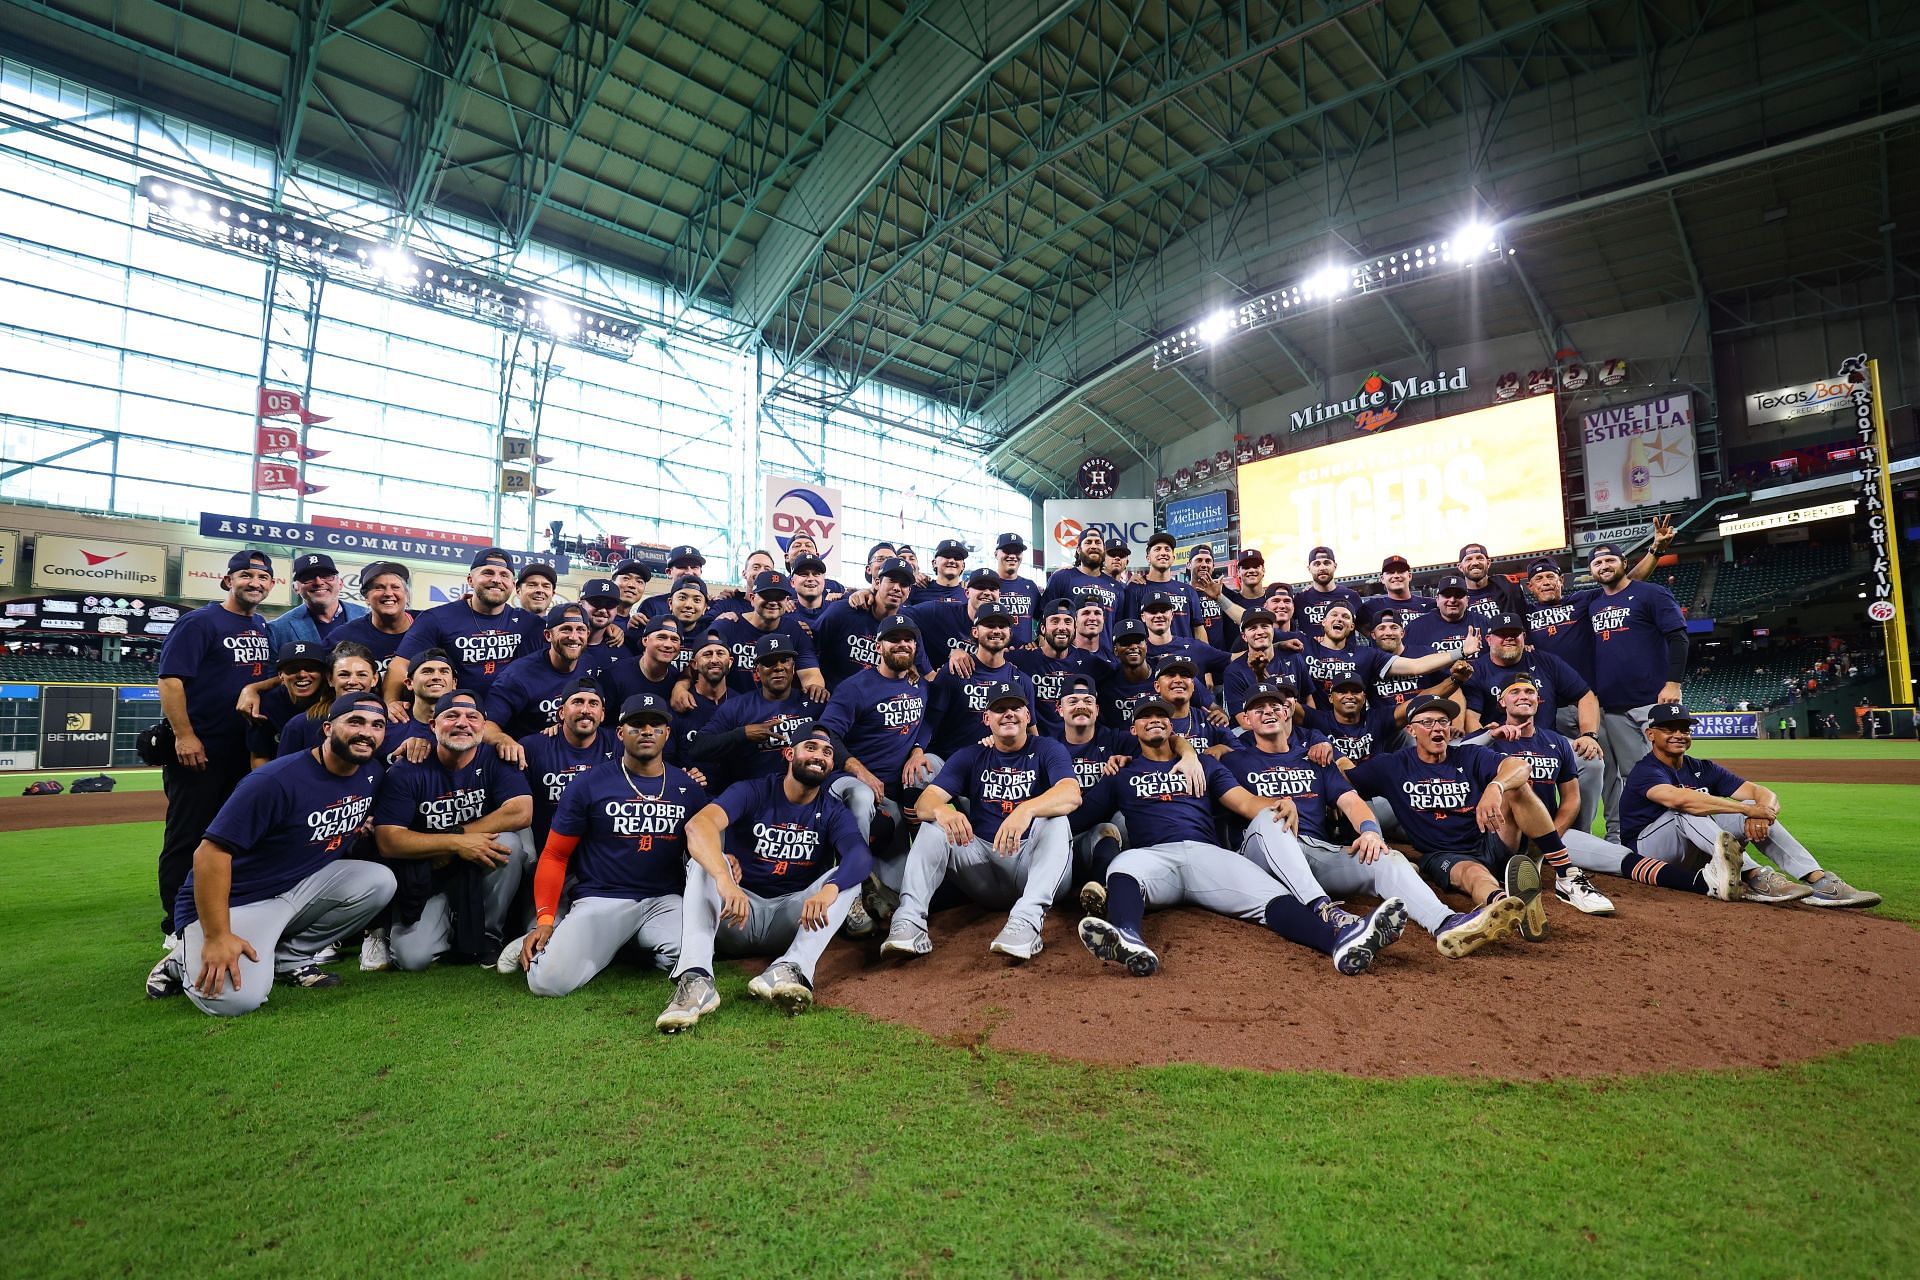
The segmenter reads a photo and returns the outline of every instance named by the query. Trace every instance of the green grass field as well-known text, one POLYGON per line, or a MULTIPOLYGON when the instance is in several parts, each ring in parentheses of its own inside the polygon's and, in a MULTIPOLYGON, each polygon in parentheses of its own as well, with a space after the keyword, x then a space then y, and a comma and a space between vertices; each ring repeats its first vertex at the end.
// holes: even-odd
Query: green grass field
MULTIPOLYGON (((0 908, 15 925, 0 961, 0 997, 11 1050, 0 1064, 8 1170, 0 1182, 11 1275, 261 1275, 904 1275, 1886 1275, 1906 1273, 1920 1244, 1920 1039, 1773 1070, 1548 1083, 1259 1075, 1194 1066, 1125 1070, 945 1046, 915 1031, 828 1010, 790 1021, 745 999, 743 975, 723 966, 724 1008, 689 1037, 664 1038, 651 1025, 670 992, 664 977, 618 967, 566 1001, 537 1001, 516 981, 468 968, 411 975, 357 973, 333 991, 278 990, 261 1014, 217 1023, 179 999, 148 1004, 138 984, 156 953, 151 861, 157 823, 0 835, 0 908)), ((1920 788, 1780 787, 1803 837, 1845 874, 1888 895, 1883 914, 1920 920, 1920 865, 1887 815, 1915 812, 1920 788)))

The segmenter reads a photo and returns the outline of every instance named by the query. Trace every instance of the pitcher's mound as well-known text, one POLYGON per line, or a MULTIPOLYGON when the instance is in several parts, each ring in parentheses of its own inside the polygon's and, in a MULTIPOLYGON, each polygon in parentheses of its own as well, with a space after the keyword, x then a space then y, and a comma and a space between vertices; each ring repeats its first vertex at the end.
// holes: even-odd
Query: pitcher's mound
POLYGON ((1343 977, 1322 957, 1253 925, 1187 907, 1148 915, 1144 937, 1163 959, 1159 975, 1139 980, 1090 956, 1074 936, 1077 915, 1058 910, 1047 919, 1044 953, 1021 965, 987 951, 1005 916, 966 906, 933 917, 934 953, 911 961, 884 960, 841 939, 828 950, 817 975, 823 1003, 922 1028, 942 1040, 1115 1064, 1209 1063, 1222 1066, 1380 1076, 1435 1074, 1537 1079, 1702 1068, 1780 1065, 1856 1045, 1920 1034, 1920 929, 1854 912, 1719 902, 1608 877, 1595 880, 1619 907, 1614 917, 1585 917, 1553 900, 1548 942, 1500 941, 1463 960, 1444 960, 1415 925, 1364 976, 1343 977))

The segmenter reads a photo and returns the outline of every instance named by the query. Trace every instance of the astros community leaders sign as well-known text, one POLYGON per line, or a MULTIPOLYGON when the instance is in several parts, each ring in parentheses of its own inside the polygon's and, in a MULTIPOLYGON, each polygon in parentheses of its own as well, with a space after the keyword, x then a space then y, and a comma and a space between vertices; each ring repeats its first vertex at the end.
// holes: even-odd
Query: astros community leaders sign
MULTIPOLYGON (((362 554, 467 565, 477 549, 471 544, 277 520, 201 512, 200 534, 208 538, 362 554)), ((566 574, 568 566, 566 555, 505 550, 516 569, 530 562, 550 564, 558 574, 566 574)))

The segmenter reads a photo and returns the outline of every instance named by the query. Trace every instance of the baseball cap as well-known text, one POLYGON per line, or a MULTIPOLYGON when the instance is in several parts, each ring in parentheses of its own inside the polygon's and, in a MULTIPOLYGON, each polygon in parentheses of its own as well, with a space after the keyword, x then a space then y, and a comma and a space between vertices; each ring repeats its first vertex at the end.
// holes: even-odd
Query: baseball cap
POLYGON ((1210 558, 1214 554, 1210 543, 1200 543, 1190 548, 1188 558, 1190 562, 1199 555, 1205 552, 1210 558))
POLYGON ((1257 549, 1243 549, 1238 556, 1238 564, 1243 565, 1259 564, 1264 565, 1264 555, 1257 549))
POLYGON ((591 622, 583 605, 571 602, 556 605, 549 609, 545 617, 545 628, 552 629, 571 619, 577 620, 584 625, 591 627, 591 622))
POLYGON ((1098 590, 1083 586, 1072 593, 1072 600, 1076 610, 1091 606, 1100 608, 1104 611, 1108 607, 1106 599, 1098 590))
POLYGON ((284 669, 291 666, 310 666, 324 670, 327 665, 326 651, 321 645, 304 641, 294 641, 280 646, 276 656, 276 669, 284 669))
POLYGON ((882 621, 877 628, 875 634, 877 639, 904 632, 909 633, 918 638, 920 630, 914 619, 904 614, 895 614, 882 621))
POLYGON ((385 704, 379 696, 370 691, 361 691, 342 695, 333 701, 328 710, 326 718, 330 720, 357 709, 365 709, 373 712, 385 719, 387 714, 385 704))
POLYGON ((1385 621, 1391 621, 1397 624, 1402 622, 1398 611, 1392 608, 1381 608, 1374 613, 1372 618, 1368 625, 1370 630, 1377 627, 1381 623, 1385 621))
POLYGON ((1155 679, 1183 670, 1188 676, 1198 676, 1197 667, 1193 660, 1183 654, 1171 654, 1162 658, 1154 668, 1155 679))
POLYGON ((968 574, 964 581, 966 587, 972 589, 989 589, 998 590, 1001 580, 996 570, 988 568, 979 568, 968 574))
POLYGON ((1104 548, 1105 553, 1109 556, 1130 556, 1130 545, 1123 539, 1119 538, 1107 539, 1104 548))
POLYGON ((1419 694, 1406 704, 1406 717, 1409 722, 1417 716, 1429 711, 1442 711, 1451 719, 1460 714, 1460 705, 1450 700, 1433 694, 1419 694))
POLYGON ((669 594, 676 593, 682 590, 689 589, 697 590, 704 596, 710 595, 707 586, 702 578, 694 574, 680 574, 673 579, 670 588, 669 594))
POLYGON ((620 725, 629 725, 649 721, 668 723, 672 722, 673 714, 669 704, 666 700, 651 692, 639 692, 628 696, 622 704, 619 719, 620 725))
POLYGON ((752 594, 785 597, 791 595, 791 585, 788 576, 776 570, 768 570, 755 575, 751 585, 752 594))
POLYGON ((1435 587, 1435 596, 1451 592, 1457 592, 1463 594, 1468 594, 1470 589, 1462 576, 1456 574, 1442 577, 1435 587))
POLYGON ((273 569, 272 560, 266 553, 256 550, 245 550, 233 553, 226 564, 228 573, 250 568, 258 568, 271 573, 273 569))
POLYGON ((1094 526, 1089 526, 1083 529, 1078 541, 1083 543, 1090 537, 1097 539, 1104 537, 1098 527, 1094 526))
POLYGON ((1497 693, 1503 693, 1508 689, 1520 685, 1537 688, 1538 686, 1532 675, 1524 671, 1519 671, 1508 676, 1500 683, 1497 693))
POLYGON ((816 739, 826 742, 834 754, 836 761, 844 755, 844 749, 833 733, 816 722, 791 740, 795 743, 816 739))
POLYGON ((568 683, 561 691, 560 697, 562 702, 576 694, 584 692, 590 692, 604 697, 604 692, 599 680, 591 676, 582 676, 568 683))
POLYGON ((1523 632, 1527 629, 1525 622, 1511 612, 1502 612, 1492 616, 1485 625, 1485 629, 1489 634, 1504 631, 1519 631, 1523 632))
POLYGON ((1243 629, 1249 626, 1266 625, 1277 625, 1277 617, 1269 610, 1262 608, 1252 608, 1244 611, 1239 625, 1243 629))
POLYGON ((1323 620, 1337 610, 1346 612, 1351 619, 1355 612, 1350 602, 1344 599, 1337 598, 1328 602, 1324 605, 1322 614, 1323 620))
POLYGON ((1411 565, 1403 556, 1391 555, 1382 560, 1381 572, 1411 572, 1411 565))
POLYGON ((477 709, 481 706, 479 697, 473 690, 462 688, 455 688, 441 695, 434 704, 433 713, 435 717, 461 705, 470 705, 477 709))
POLYGON ((816 554, 810 553, 802 553, 794 559, 790 567, 791 573, 796 575, 806 573, 819 573, 823 574, 828 570, 824 560, 816 554))
POLYGON ((1559 574, 1563 571, 1555 560, 1548 558, 1535 559, 1529 564, 1527 572, 1529 577, 1548 572, 1559 574))
POLYGON ((1326 546, 1316 546, 1310 550, 1307 559, 1309 564, 1318 559, 1336 560, 1333 550, 1326 546))
POLYGON ((875 579, 889 577, 903 582, 910 586, 914 583, 916 576, 914 569, 904 560, 897 557, 891 557, 881 563, 874 575, 875 579))
POLYGON ((1366 685, 1364 681, 1358 677, 1357 673, 1351 672, 1345 674, 1337 675, 1328 681, 1328 686, 1329 691, 1344 687, 1356 688, 1365 691, 1366 685))
POLYGON ((668 568, 679 568, 685 566, 705 566, 705 557, 697 548, 690 545, 683 545, 672 548, 669 554, 668 561, 668 568))
POLYGON ((1658 703, 1649 708, 1646 719, 1648 725, 1657 725, 1683 723, 1692 724, 1695 717, 1683 703, 1658 703))
POLYGON ((709 647, 718 647, 731 656, 731 647, 716 633, 709 631, 701 635, 693 646, 693 652, 696 657, 709 647))
POLYGON ((618 603, 620 598, 618 588, 610 578, 597 578, 588 580, 581 589, 580 598, 583 602, 592 603, 598 601, 618 603))
POLYGON ((1618 557, 1622 554, 1614 544, 1602 542, 1595 544, 1589 548, 1588 557, 1589 564, 1601 556, 1613 556, 1618 557))
POLYGON ((1488 551, 1484 544, 1476 542, 1471 542, 1462 546, 1455 560, 1464 560, 1470 553, 1477 552, 1482 555, 1487 555, 1488 551))
POLYGON ((896 553, 899 558, 906 559, 917 555, 916 550, 909 544, 903 542, 898 545, 896 549, 896 553))
POLYGON ((1136 642, 1145 643, 1146 633, 1144 626, 1136 619, 1128 619, 1117 623, 1113 629, 1112 642, 1114 647, 1124 644, 1136 642))
POLYGON ((890 542, 880 542, 873 545, 869 550, 866 558, 870 563, 874 556, 884 548, 890 552, 894 550, 894 544, 890 542))
POLYGON ((1017 620, 1011 611, 1003 604, 997 601, 984 603, 975 615, 974 625, 1001 626, 1012 626, 1017 620))
POLYGON ((985 706, 990 710, 1001 703, 1011 701, 1023 706, 1027 705, 1026 695, 1011 682, 1001 681, 989 686, 985 691, 985 706))
POLYGON ((1271 680, 1264 680, 1256 683, 1243 699, 1242 707, 1250 707, 1260 701, 1275 700, 1285 702, 1297 696, 1295 690, 1286 682, 1271 680))
POLYGON ((414 657, 410 665, 410 670, 416 671, 421 666, 435 662, 452 665, 452 660, 446 649, 439 647, 431 647, 423 650, 414 657))
POLYGON ((937 558, 966 559, 970 553, 968 547, 963 543, 955 539, 944 539, 938 543, 934 553, 937 558))
POLYGON ((678 636, 680 632, 678 622, 669 614, 663 613, 651 619, 641 630, 641 636, 646 636, 663 632, 669 632, 678 636))
POLYGON ((1097 697, 1097 686, 1093 678, 1084 673, 1074 673, 1065 678, 1061 686, 1059 697, 1064 698, 1069 695, 1082 694, 1097 697))
POLYGON ((1171 595, 1163 591, 1156 591, 1147 595, 1140 607, 1140 612, 1168 610, 1173 609, 1173 600, 1171 595))
POLYGON ((1008 551, 1023 552, 1028 548, 1023 537, 1018 532, 1010 532, 999 535, 996 544, 996 551, 1008 551))
POLYGON ((757 663, 764 663, 770 660, 784 657, 797 659, 797 648, 790 637, 779 631, 759 637, 754 644, 754 652, 757 663))
POLYGON ((359 573, 358 582, 363 590, 380 576, 391 574, 398 577, 404 582, 410 584, 410 571, 402 564, 391 561, 376 561, 365 566, 359 573))
POLYGON ((1046 603, 1039 612, 1038 617, 1044 618, 1056 615, 1061 615, 1072 617, 1076 611, 1074 604, 1069 600, 1062 598, 1057 598, 1046 603))
POLYGON ((1155 546, 1163 544, 1171 548, 1177 547, 1177 539, 1169 532, 1165 530, 1158 530, 1151 535, 1146 544, 1149 549, 1155 546))
POLYGON ((1136 721, 1144 715, 1155 714, 1171 719, 1173 711, 1167 702, 1156 694, 1148 694, 1134 704, 1132 718, 1136 721))
POLYGON ((619 563, 612 572, 612 577, 616 579, 630 574, 639 576, 644 583, 652 579, 652 572, 651 568, 638 560, 629 558, 619 563))
POLYGON ((1270 599, 1276 596, 1286 596, 1291 599, 1293 594, 1290 585, 1283 581, 1276 581, 1265 585, 1265 598, 1270 599))
POLYGON ((551 565, 539 562, 530 562, 521 568, 516 577, 516 582, 523 585, 530 577, 543 577, 551 584, 556 584, 558 580, 556 572, 551 565))
POLYGON ((316 577, 333 575, 337 573, 337 568, 331 556, 325 553, 303 553, 294 560, 292 575, 294 581, 302 581, 316 577))
POLYGON ((498 547, 489 547, 477 551, 470 561, 470 570, 474 570, 490 564, 497 564, 510 570, 512 569, 512 560, 508 552, 498 547))

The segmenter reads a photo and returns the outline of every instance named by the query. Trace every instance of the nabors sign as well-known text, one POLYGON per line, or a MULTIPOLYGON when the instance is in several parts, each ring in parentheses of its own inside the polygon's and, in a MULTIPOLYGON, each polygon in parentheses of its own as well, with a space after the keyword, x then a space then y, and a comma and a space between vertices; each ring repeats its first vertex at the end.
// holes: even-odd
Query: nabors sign
POLYGON ((1397 419, 1402 405, 1407 401, 1466 391, 1469 386, 1466 368, 1461 366, 1450 372, 1442 371, 1400 379, 1387 379, 1376 371, 1369 375, 1350 398, 1310 405, 1293 412, 1290 417, 1290 430, 1297 431, 1348 417, 1363 431, 1376 431, 1397 419))

